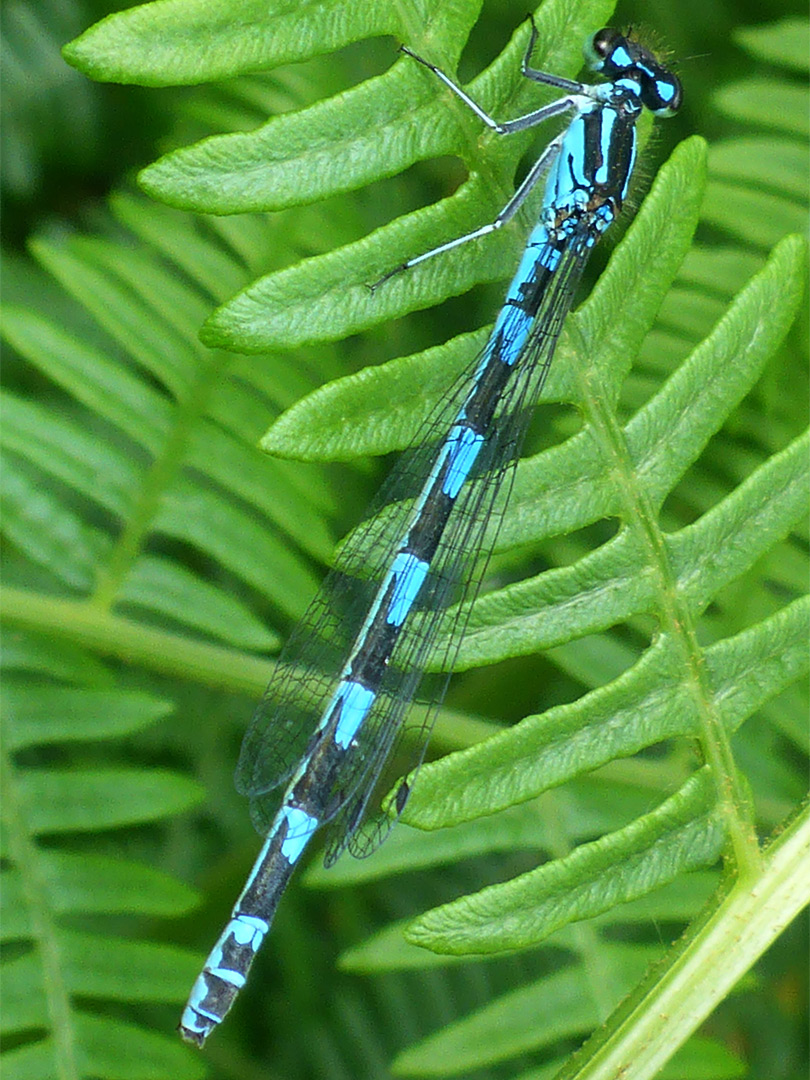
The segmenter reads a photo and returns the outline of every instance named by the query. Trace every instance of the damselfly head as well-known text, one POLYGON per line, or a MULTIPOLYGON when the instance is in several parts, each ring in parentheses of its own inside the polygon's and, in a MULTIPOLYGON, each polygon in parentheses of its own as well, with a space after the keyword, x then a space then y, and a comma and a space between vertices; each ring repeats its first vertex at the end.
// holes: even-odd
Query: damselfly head
POLYGON ((611 80, 631 76, 639 81, 641 103, 656 116, 667 117, 678 111, 682 102, 682 86, 677 76, 656 57, 652 51, 638 41, 634 36, 606 27, 596 32, 586 43, 584 51, 586 59, 592 69, 601 73, 611 80))

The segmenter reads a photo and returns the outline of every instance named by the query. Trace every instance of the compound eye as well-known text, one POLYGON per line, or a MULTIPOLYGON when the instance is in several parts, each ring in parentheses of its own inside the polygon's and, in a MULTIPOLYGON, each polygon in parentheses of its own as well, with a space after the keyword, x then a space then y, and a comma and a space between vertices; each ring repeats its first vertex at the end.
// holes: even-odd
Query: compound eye
POLYGON ((585 49, 585 57, 592 70, 600 72, 611 78, 635 65, 637 49, 625 35, 611 28, 602 28, 587 41, 585 49))
POLYGON ((617 41, 621 36, 617 31, 609 27, 605 27, 596 32, 590 40, 586 49, 595 58, 603 61, 609 57, 615 46, 617 41))
POLYGON ((656 74, 645 77, 641 97, 642 103, 655 115, 661 117, 673 116, 681 107, 683 96, 682 87, 679 78, 670 72, 656 74))

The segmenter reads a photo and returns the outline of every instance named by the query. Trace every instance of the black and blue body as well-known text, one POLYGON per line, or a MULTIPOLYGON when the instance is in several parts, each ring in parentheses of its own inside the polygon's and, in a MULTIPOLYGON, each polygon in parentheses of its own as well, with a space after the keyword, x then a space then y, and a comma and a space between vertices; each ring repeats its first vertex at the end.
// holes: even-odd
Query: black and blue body
MULTIPOLYGON (((552 116, 573 112, 571 123, 545 150, 496 221, 405 263, 386 278, 440 252, 490 233, 510 220, 535 185, 546 175, 542 210, 486 346, 428 430, 426 447, 405 456, 380 504, 395 504, 353 535, 281 657, 277 671, 244 741, 236 784, 252 800, 254 817, 267 837, 228 922, 195 983, 179 1027, 184 1038, 200 1046, 227 1013, 270 926, 280 897, 309 841, 320 826, 331 824, 327 863, 347 847, 362 855, 370 844, 362 824, 368 804, 403 723, 444 620, 454 619, 455 630, 440 662, 449 671, 457 643, 511 486, 511 469, 590 251, 621 211, 636 158, 636 122, 643 109, 669 116, 681 105, 678 79, 636 40, 605 28, 591 38, 586 52, 592 67, 610 80, 592 87, 532 70, 528 65, 536 37, 534 26, 522 70, 527 77, 566 91, 562 99, 508 123, 498 125, 443 73, 417 56, 494 131, 504 134, 531 127, 552 116)), ((407 779, 398 787, 392 812, 401 811, 409 789, 407 779)), ((430 712, 420 724, 419 755, 421 759, 431 723, 430 712)))

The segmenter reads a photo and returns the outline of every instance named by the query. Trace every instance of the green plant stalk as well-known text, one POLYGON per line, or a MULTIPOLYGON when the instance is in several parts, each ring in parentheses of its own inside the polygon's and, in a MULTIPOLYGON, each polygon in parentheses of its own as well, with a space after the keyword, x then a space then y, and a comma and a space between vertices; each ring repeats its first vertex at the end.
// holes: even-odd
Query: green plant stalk
POLYGON ((81 1073, 78 1061, 75 1026, 72 1021, 70 997, 65 980, 63 964, 52 909, 46 898, 47 891, 39 857, 39 847, 28 828, 29 814, 16 782, 16 771, 13 763, 4 752, 0 757, 0 775, 3 793, 3 822, 11 856, 20 875, 31 924, 31 937, 36 943, 41 957, 44 995, 53 1046, 52 1058, 58 1069, 57 1080, 79 1080, 81 1073))
POLYGON ((662 975, 658 965, 626 1005, 621 1023, 607 1034, 599 1032, 556 1078, 562 1080, 651 1080, 742 977, 810 901, 810 805, 806 804, 791 824, 763 853, 761 874, 739 879, 715 908, 675 945, 662 975))
MULTIPOLYGON (((264 693, 275 668, 275 661, 233 649, 193 640, 186 636, 146 625, 117 614, 93 602, 44 596, 40 593, 12 586, 0 588, 0 609, 5 624, 66 641, 128 663, 139 664, 150 670, 200 685, 258 698, 264 693)), ((444 708, 437 719, 436 743, 449 749, 458 749, 480 741, 499 730, 498 725, 444 708)))
POLYGON ((630 457, 626 442, 614 412, 607 404, 610 394, 600 386, 599 372, 579 358, 595 355, 593 344, 583 339, 583 349, 576 352, 573 361, 585 412, 598 437, 619 493, 627 525, 637 533, 656 581, 661 628, 670 634, 682 657, 688 684, 700 722, 700 746, 705 759, 710 766, 729 839, 728 855, 733 858, 741 874, 749 870, 756 873, 759 865, 759 848, 756 837, 753 808, 744 783, 738 774, 728 736, 716 707, 712 706, 712 693, 707 681, 695 623, 688 604, 681 595, 667 553, 667 548, 657 509, 652 503, 630 457))
POLYGON ((129 663, 136 663, 154 671, 232 692, 258 696, 263 692, 275 667, 274 662, 236 650, 193 640, 186 636, 142 624, 89 602, 44 596, 40 593, 5 585, 0 593, 0 609, 7 624, 68 641, 129 663))

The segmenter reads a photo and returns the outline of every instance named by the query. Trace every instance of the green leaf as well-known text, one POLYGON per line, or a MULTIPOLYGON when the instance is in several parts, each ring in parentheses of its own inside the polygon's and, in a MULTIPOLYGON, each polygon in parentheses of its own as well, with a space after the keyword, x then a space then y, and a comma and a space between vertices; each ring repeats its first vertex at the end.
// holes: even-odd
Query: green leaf
POLYGON ((533 801, 510 807, 501 812, 439 829, 429 833, 402 825, 382 847, 365 860, 343 860, 328 870, 316 863, 306 872, 306 881, 320 888, 334 888, 356 883, 373 881, 391 874, 443 865, 487 854, 524 850, 534 852, 539 847, 553 849, 556 830, 562 827, 571 841, 580 841, 620 828, 628 819, 642 816, 649 808, 650 792, 632 783, 611 782, 603 777, 586 777, 533 801))
MULTIPOLYGON (((196 894, 187 886, 166 874, 151 867, 111 857, 42 851, 40 855, 40 864, 48 901, 55 913, 122 914, 135 910, 155 916, 176 916, 185 913, 196 904, 196 894)), ((0 932, 5 940, 21 939, 32 935, 30 912, 26 904, 21 875, 15 870, 6 870, 1 873, 0 910, 2 917, 0 932)))
POLYGON ((233 0, 226 5, 208 0, 156 0, 107 17, 64 48, 65 59, 92 78, 159 86, 219 79, 228 75, 276 66, 322 52, 331 51, 367 35, 393 32, 396 25, 394 10, 388 15, 362 3, 356 6, 353 18, 339 0, 324 5, 311 3, 296 6, 293 12, 283 3, 267 3, 260 0, 233 0))
MULTIPOLYGON (((424 828, 436 828, 464 821, 517 803, 583 772, 676 735, 696 734, 700 714, 683 679, 683 662, 678 660, 673 640, 662 635, 635 666, 611 684, 592 692, 571 705, 560 706, 539 716, 527 717, 521 724, 481 744, 424 767, 403 816, 406 821, 424 828)), ((705 656, 713 688, 713 703, 730 734, 768 697, 787 687, 806 668, 807 598, 803 598, 768 622, 708 649, 705 656)))
POLYGON ((203 799, 204 791, 197 782, 181 775, 163 770, 108 769, 59 771, 51 769, 28 769, 20 775, 20 792, 30 809, 31 829, 38 833, 58 833, 117 827, 156 820, 189 809, 203 799))
POLYGON ((231 501, 203 487, 179 484, 174 490, 165 494, 161 508, 154 521, 155 530, 191 544, 208 555, 245 582, 262 592, 285 612, 292 615, 301 615, 301 597, 312 595, 317 585, 317 580, 296 554, 231 501))
POLYGON ((570 1080, 574 1076, 587 1080, 610 1075, 622 1062, 633 1061, 638 1075, 654 1076, 672 1054, 673 1037, 680 1045, 700 1024, 700 1008, 695 1007, 708 991, 713 1002, 730 990, 757 959, 810 901, 810 889, 804 869, 810 849, 810 815, 805 807, 766 850, 762 866, 757 868, 756 885, 745 875, 721 897, 714 910, 707 910, 672 950, 664 971, 653 969, 623 1005, 613 1026, 596 1032, 582 1054, 570 1060, 560 1074, 560 1080, 570 1080), (746 926, 745 934, 740 937, 739 926, 746 926))
POLYGON ((808 45, 810 45, 810 36, 806 19, 789 17, 772 23, 758 26, 738 28, 735 33, 735 40, 750 54, 766 62, 803 72, 808 70, 808 45))
POLYGON ((18 750, 26 746, 96 738, 109 738, 134 732, 154 723, 171 712, 172 704, 137 693, 123 695, 118 691, 89 690, 77 688, 16 686, 7 681, 4 690, 4 715, 5 735, 9 749, 18 750))
MULTIPOLYGON (((4 423, 0 436, 3 446, 30 460, 41 468, 49 468, 59 480, 93 499, 101 506, 115 514, 124 514, 128 508, 126 493, 136 481, 136 466, 124 453, 109 445, 105 446, 89 432, 62 417, 55 416, 36 402, 6 392, 2 396, 4 423)), ((22 314, 19 337, 10 332, 21 345, 27 316, 22 314)), ((47 349, 43 355, 51 355, 47 349)))
MULTIPOLYGON (((470 118, 454 108, 448 115, 462 117, 463 127, 447 126, 448 109, 434 100, 429 109, 438 119, 425 126, 408 106, 399 122, 408 139, 408 157, 401 165, 427 154, 446 153, 450 147, 462 148, 472 176, 451 198, 402 218, 355 243, 260 279, 220 308, 204 327, 203 338, 209 345, 251 352, 336 338, 459 293, 477 283, 501 280, 513 267, 523 239, 523 229, 508 228, 462 254, 457 249, 386 283, 386 287, 372 294, 367 287, 402 260, 402 251, 420 252, 494 217, 507 198, 528 140, 488 138, 468 152, 470 118), (415 141, 415 132, 436 132, 428 146, 415 141)), ((604 22, 605 6, 595 0, 574 9, 552 2, 538 11, 540 42, 564 42, 565 52, 537 54, 535 59, 565 74, 579 64, 579 45, 593 26, 604 22)), ((513 89, 520 84, 519 63, 528 28, 524 26, 514 37, 507 50, 473 88, 492 110, 520 111, 513 89)), ((338 180, 337 191, 368 180, 348 147, 347 161, 356 180, 338 180)), ((401 64, 391 71, 409 82, 424 74, 401 64)), ((453 36, 435 32, 449 43, 453 36)), ((432 50, 441 59, 439 47, 432 50)))
POLYGON ((108 550, 106 537, 54 497, 51 491, 39 489, 27 470, 6 457, 3 462, 4 484, 2 494, 3 527, 7 537, 35 563, 47 568, 56 579, 70 587, 84 591, 93 586, 94 568, 108 550))
POLYGON ((436 951, 467 954, 491 952, 533 947, 562 925, 594 916, 640 896, 672 880, 676 874, 712 864, 721 852, 726 835, 720 815, 712 804, 710 779, 705 769, 689 779, 682 789, 651 813, 641 817, 622 830, 580 847, 568 857, 553 861, 527 875, 487 889, 422 915, 407 929, 407 941, 436 951))
MULTIPOLYGON (((684 876, 634 900, 630 900, 593 918, 592 925, 606 935, 634 926, 641 929, 650 923, 686 923, 718 887, 718 875, 707 871, 698 871, 684 876)), ((471 954, 437 953, 411 943, 409 935, 410 919, 392 924, 342 955, 340 965, 343 970, 360 973, 442 967, 450 964, 474 961, 471 954)), ((574 924, 550 933, 549 945, 576 952, 581 948, 582 940, 579 928, 574 924)), ((567 800, 558 798, 555 805, 564 809, 567 800)), ((548 814, 548 832, 554 827, 548 814)), ((432 847, 433 836, 426 841, 432 847)))
MULTIPOLYGON (((204 1063, 175 1041, 127 1023, 109 1018, 77 1014, 74 1035, 78 1049, 77 1075, 102 1076, 115 1080, 163 1080, 169 1075, 180 1080, 199 1080, 207 1074, 204 1063)), ((13 1080, 50 1080, 65 1063, 53 1041, 45 1040, 12 1049, 4 1054, 4 1068, 13 1080)))
MULTIPOLYGON (((766 130, 751 138, 744 134, 720 143, 714 148, 710 164, 713 181, 709 187, 703 213, 706 220, 747 243, 766 248, 790 231, 801 231, 806 218, 807 188, 805 163, 810 132, 805 104, 807 91, 803 85, 787 77, 762 78, 752 75, 733 84, 720 88, 715 95, 715 106, 724 114, 739 122, 766 130)), ((738 40, 757 57, 772 57, 785 68, 808 72, 807 50, 797 45, 807 34, 807 26, 787 20, 781 24, 738 30, 738 40)))
MULTIPOLYGON (((77 743, 95 750, 154 725, 171 711, 171 704, 143 692, 41 684, 17 676, 7 680, 4 701, 3 813, 2 932, 6 946, 2 966, 4 992, 3 1031, 26 1038, 3 1053, 3 1071, 12 1076, 99 1075, 99 1057, 93 1046, 93 1017, 82 1017, 73 996, 88 996, 101 1001, 180 1001, 196 966, 196 957, 183 950, 133 938, 104 936, 91 918, 100 914, 130 917, 135 911, 155 915, 180 914, 195 902, 192 892, 164 872, 117 857, 44 847, 41 836, 62 834, 64 843, 92 843, 92 831, 161 820, 197 803, 203 791, 195 781, 164 769, 82 767, 78 762, 60 769, 43 757, 37 768, 21 761, 41 747, 67 749, 77 743), (88 921, 93 930, 85 932, 63 925, 65 916, 88 921)), ((198 1076, 195 1066, 188 1070, 178 1049, 163 1037, 97 1017, 98 1025, 110 1024, 105 1052, 126 1054, 142 1041, 144 1053, 136 1065, 105 1067, 104 1075, 157 1076, 157 1061, 176 1061, 178 1075, 198 1076)))
MULTIPOLYGON (((596 1007, 589 987, 591 976, 583 967, 572 967, 516 990, 400 1054, 392 1065, 396 1075, 440 1076, 467 1071, 510 1058, 529 1050, 552 1045, 559 1040, 587 1031, 598 1023, 596 1007)), ((652 957, 650 949, 625 945, 609 948, 603 957, 605 968, 601 973, 602 978, 615 983, 620 994, 639 978, 652 957)))
MULTIPOLYGON (((167 1001, 180 1004, 187 998, 189 986, 197 972, 199 959, 195 954, 173 947, 147 942, 134 942, 62 929, 55 944, 59 948, 64 977, 68 991, 74 994, 117 1001, 167 1001)), ((3 964, 3 975, 6 1001, 2 1023, 4 1032, 9 1033, 35 1027, 47 1007, 39 959, 33 952, 3 964)))
POLYGON ((804 104, 804 96, 800 87, 782 84, 769 79, 750 78, 742 82, 725 87, 715 96, 718 107, 735 119, 751 124, 761 124, 786 133, 808 135, 808 125, 804 104))
MULTIPOLYGON (((157 392, 101 353, 86 345, 74 335, 66 333, 43 316, 20 309, 6 307, 3 317, 3 334, 13 347, 94 413, 119 429, 145 450, 154 452, 166 438, 169 419, 168 410, 157 392)), ((116 473, 121 467, 114 461, 116 473)))
MULTIPOLYGON (((401 58, 383 75, 367 81, 340 96, 273 119, 254 131, 216 136, 170 154, 141 172, 139 180, 146 193, 175 206, 220 214, 275 209, 307 203, 402 171, 415 161, 458 151, 459 122, 469 129, 469 118, 437 101, 437 87, 426 80, 409 59, 401 58)), ((566 71, 579 62, 578 46, 608 6, 591 1, 565 13, 555 33, 549 31, 556 14, 552 7, 538 11, 540 41, 533 60, 541 70, 566 71)), ((494 65, 471 84, 470 94, 495 112, 515 113, 522 80, 516 79, 525 36, 522 29, 494 65)), ((475 16, 477 2, 438 8, 427 7, 419 35, 445 45, 442 63, 446 68, 456 62, 459 30, 454 24, 475 16)), ((399 39, 414 42, 412 15, 401 19, 394 9, 386 13, 370 7, 368 14, 399 39)))
POLYGON ((237 647, 254 650, 275 650, 279 645, 279 639, 242 605, 219 589, 196 577, 181 566, 166 560, 144 555, 134 566, 121 594, 122 601, 135 606, 162 613, 180 623, 185 623, 237 647))
POLYGON ((2 667, 7 672, 20 671, 45 675, 74 684, 86 683, 95 687, 110 686, 113 681, 104 666, 80 648, 72 648, 57 645, 43 637, 13 631, 3 635, 2 652, 2 667))

